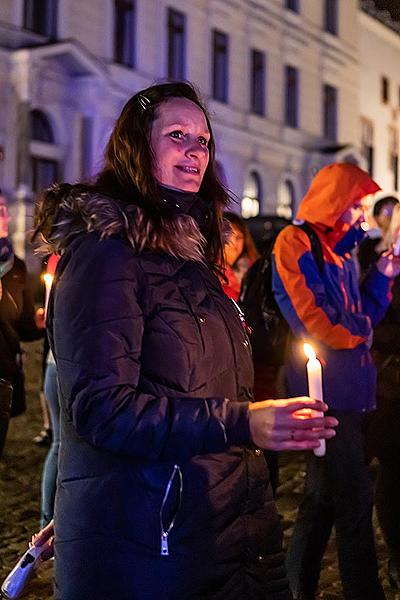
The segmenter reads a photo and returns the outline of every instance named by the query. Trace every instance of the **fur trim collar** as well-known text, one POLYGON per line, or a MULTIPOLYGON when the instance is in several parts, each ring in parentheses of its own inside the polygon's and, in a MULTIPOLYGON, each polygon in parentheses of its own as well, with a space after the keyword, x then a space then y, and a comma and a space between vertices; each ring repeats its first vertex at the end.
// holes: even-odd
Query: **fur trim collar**
POLYGON ((115 234, 126 238, 137 252, 148 250, 165 253, 184 260, 204 261, 204 249, 206 241, 200 231, 196 222, 191 216, 183 214, 174 214, 168 217, 161 217, 159 221, 155 221, 145 210, 135 205, 124 205, 109 197, 94 193, 70 194, 63 198, 59 206, 58 219, 53 227, 50 243, 51 248, 47 247, 47 251, 60 253, 76 235, 85 232, 97 232, 102 240, 115 234))

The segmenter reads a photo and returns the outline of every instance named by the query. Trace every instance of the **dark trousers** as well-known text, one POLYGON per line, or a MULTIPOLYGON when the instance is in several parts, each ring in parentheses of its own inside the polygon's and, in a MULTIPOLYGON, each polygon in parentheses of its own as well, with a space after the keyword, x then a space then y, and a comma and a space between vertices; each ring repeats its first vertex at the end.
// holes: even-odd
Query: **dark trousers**
POLYGON ((304 499, 301 504, 287 556, 287 567, 290 584, 295 595, 313 597, 317 590, 323 555, 333 527, 335 527, 338 559, 344 597, 347 600, 380 600, 385 598, 379 579, 372 523, 373 496, 372 485, 364 456, 362 433, 363 414, 355 411, 330 411, 339 421, 336 437, 327 442, 326 457, 315 457, 311 452, 308 457, 304 499))
POLYGON ((11 408, 12 396, 13 391, 10 383, 5 380, 0 379, 0 459, 3 452, 7 434, 11 408))

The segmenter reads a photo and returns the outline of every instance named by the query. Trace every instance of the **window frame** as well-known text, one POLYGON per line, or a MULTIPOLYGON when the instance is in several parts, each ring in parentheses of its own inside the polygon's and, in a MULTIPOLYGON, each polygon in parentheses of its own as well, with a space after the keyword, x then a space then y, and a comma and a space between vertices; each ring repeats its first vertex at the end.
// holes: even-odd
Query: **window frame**
POLYGON ((300 83, 300 73, 298 68, 292 65, 285 65, 285 108, 284 121, 285 125, 294 129, 299 129, 299 105, 300 95, 299 91, 300 83))
POLYGON ((167 72, 168 78, 176 80, 181 80, 185 79, 186 75, 186 14, 171 7, 167 7, 167 72))
POLYGON ((336 0, 325 0, 324 5, 324 30, 332 35, 337 36, 339 35, 339 2, 336 0))
POLYGON ((135 68, 136 62, 136 5, 135 0, 114 0, 114 26, 113 49, 113 59, 116 64, 130 68, 135 68))
POLYGON ((24 0, 23 11, 23 28, 51 39, 57 38, 58 14, 58 0, 24 0))
POLYGON ((338 88, 324 82, 322 92, 322 111, 323 137, 328 140, 335 142, 337 142, 338 136, 338 88))
POLYGON ((229 37, 227 33, 217 29, 212 29, 212 95, 213 99, 223 103, 228 103, 229 95, 229 37), (219 75, 222 75, 221 79, 223 83, 221 83, 219 75))
POLYGON ((300 12, 300 0, 285 0, 285 8, 297 14, 301 13, 300 12))
POLYGON ((250 70, 250 109, 252 113, 258 116, 265 116, 266 112, 266 53, 252 47, 250 58, 251 65, 250 70))

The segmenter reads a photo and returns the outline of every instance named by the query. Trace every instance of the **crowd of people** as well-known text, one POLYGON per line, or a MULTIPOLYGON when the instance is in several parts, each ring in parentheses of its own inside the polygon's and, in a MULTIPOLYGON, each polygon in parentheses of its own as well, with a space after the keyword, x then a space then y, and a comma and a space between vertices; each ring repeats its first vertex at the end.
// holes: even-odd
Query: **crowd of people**
POLYGON ((43 472, 40 532, 33 537, 33 545, 46 547, 44 559, 54 555, 54 594, 58 600, 151 600, 161 597, 177 600, 311 600, 317 597, 321 563, 331 531, 335 526, 340 575, 345 600, 379 600, 385 597, 378 574, 372 519, 374 493, 368 462, 377 457, 376 506, 388 550, 390 583, 400 588, 400 500, 397 426, 399 412, 400 348, 397 334, 400 270, 400 206, 393 196, 375 203, 374 217, 381 236, 365 239, 366 201, 380 189, 370 176, 352 164, 333 164, 319 170, 301 203, 294 223, 285 227, 262 258, 243 218, 227 210, 232 200, 217 176, 213 127, 198 93, 189 83, 156 84, 135 94, 123 108, 108 142, 103 168, 92 182, 53 185, 37 202, 34 238, 49 257, 47 270, 54 277, 50 296, 36 313, 22 282, 12 316, 6 314, 10 270, 18 266, 25 273, 9 244, 5 203, 0 204, 0 336, 12 326, 15 341, 1 340, 12 351, 11 369, 0 376, 14 387, 13 414, 18 414, 16 395, 20 340, 40 338, 46 329, 50 347, 45 366, 44 386, 53 437, 43 472), (264 273, 267 257, 277 314, 287 324, 285 354, 275 361, 273 345, 264 356, 251 351, 253 331, 247 326, 243 291, 252 272, 264 273), (278 480, 279 451, 308 451, 305 490, 286 558, 283 550, 281 526, 274 499, 278 480), (324 398, 309 398, 303 342, 310 342, 322 364, 324 398), (324 456, 313 454, 326 439, 324 456))

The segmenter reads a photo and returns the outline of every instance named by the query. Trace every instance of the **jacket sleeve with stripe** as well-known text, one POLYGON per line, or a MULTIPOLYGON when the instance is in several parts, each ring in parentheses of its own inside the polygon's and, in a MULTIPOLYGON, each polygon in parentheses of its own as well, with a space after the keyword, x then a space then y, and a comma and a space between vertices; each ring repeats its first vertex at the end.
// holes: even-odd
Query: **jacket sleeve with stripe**
POLYGON ((359 292, 354 264, 349 258, 346 267, 350 272, 351 289, 346 289, 339 271, 340 267, 326 263, 322 274, 319 270, 312 253, 310 241, 306 233, 299 228, 292 226, 282 231, 276 241, 273 253, 273 286, 276 299, 281 311, 296 336, 310 336, 334 349, 351 349, 367 342, 372 334, 372 324, 383 315, 386 310, 389 280, 376 271, 371 273, 365 281, 361 296, 359 292), (360 303, 364 312, 360 312, 360 303))

